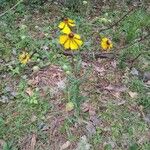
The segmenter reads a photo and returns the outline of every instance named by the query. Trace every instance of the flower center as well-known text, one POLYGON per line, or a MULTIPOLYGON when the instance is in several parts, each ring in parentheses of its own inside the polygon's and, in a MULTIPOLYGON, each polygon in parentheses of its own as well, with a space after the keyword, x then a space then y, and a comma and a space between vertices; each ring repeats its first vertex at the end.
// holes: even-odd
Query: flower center
POLYGON ((111 44, 110 40, 107 40, 106 44, 107 42, 107 45, 109 45, 111 44))
POLYGON ((68 22, 68 18, 64 18, 64 22, 68 23, 66 22, 68 22))
POLYGON ((27 59, 27 55, 26 54, 23 56, 23 60, 26 60, 27 59))
POLYGON ((69 33, 68 37, 69 35, 69 38, 73 38, 74 36, 74 34, 73 33, 69 33))

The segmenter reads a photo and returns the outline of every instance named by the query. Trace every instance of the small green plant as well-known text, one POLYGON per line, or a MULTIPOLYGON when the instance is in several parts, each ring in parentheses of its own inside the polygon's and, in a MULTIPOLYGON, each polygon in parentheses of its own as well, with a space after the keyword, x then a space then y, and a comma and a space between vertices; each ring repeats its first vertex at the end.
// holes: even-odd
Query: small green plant
POLYGON ((80 87, 81 83, 80 79, 72 78, 74 77, 69 77, 70 86, 68 88, 68 97, 69 101, 71 101, 75 104, 76 108, 79 108, 81 102, 80 87))
POLYGON ((33 90, 29 88, 27 88, 27 85, 25 80, 22 80, 19 85, 19 93, 18 98, 19 96, 22 100, 23 98, 23 101, 21 101, 26 103, 35 105, 41 103, 39 96, 38 92, 39 94, 39 89, 37 88, 34 90, 33 90))
POLYGON ((103 137, 102 139, 102 131, 99 127, 98 129, 97 127, 96 132, 91 138, 91 143, 93 143, 92 146, 93 144, 96 149, 97 145, 99 145, 102 141, 103 137))
POLYGON ((12 150, 11 145, 7 143, 5 143, 3 147, 3 150, 12 150))
POLYGON ((138 98, 138 102, 139 104, 144 106, 145 109, 149 109, 150 107, 150 97, 147 93, 146 95, 142 95, 142 96, 138 98))
POLYGON ((85 97, 82 96, 81 91, 81 86, 86 80, 88 73, 89 69, 85 74, 81 75, 79 74, 81 73, 79 73, 81 69, 81 61, 80 57, 77 56, 77 58, 72 59, 72 63, 71 61, 72 67, 72 73, 68 75, 68 80, 69 84, 66 90, 68 101, 68 102, 72 102, 74 104, 76 111, 78 117, 80 111, 80 107, 81 103, 85 100, 85 97))
POLYGON ((130 86, 130 88, 134 91, 138 93, 139 95, 137 100, 138 104, 144 106, 145 110, 146 109, 150 108, 150 95, 148 93, 149 90, 144 84, 141 80, 135 78, 131 81, 130 86))
POLYGON ((133 79, 130 84, 130 88, 135 91, 141 93, 143 93, 145 90, 144 83, 140 80, 137 78, 133 78, 133 79))
POLYGON ((136 143, 132 144, 129 148, 129 150, 138 150, 139 148, 138 144, 136 143))
POLYGON ((68 140, 73 141, 77 138, 76 137, 72 132, 70 128, 71 128, 71 125, 72 127, 77 120, 73 117, 67 117, 69 118, 65 119, 64 124, 61 126, 60 131, 61 133, 65 133, 66 132, 68 140))
POLYGON ((65 2, 65 6, 71 11, 73 12, 80 13, 80 15, 84 15, 82 16, 89 14, 89 13, 91 9, 91 5, 92 5, 90 1, 91 0, 66 0, 65 2))

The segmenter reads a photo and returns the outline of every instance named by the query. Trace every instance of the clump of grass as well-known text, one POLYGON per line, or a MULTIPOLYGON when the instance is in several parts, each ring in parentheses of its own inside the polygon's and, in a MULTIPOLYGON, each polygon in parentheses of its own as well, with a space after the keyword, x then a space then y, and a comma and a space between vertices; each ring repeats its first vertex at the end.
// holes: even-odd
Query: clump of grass
POLYGON ((70 11, 80 13, 80 16, 84 15, 82 16, 84 16, 88 15, 91 9, 92 4, 91 4, 90 0, 84 0, 86 1, 80 0, 66 0, 65 3, 65 5, 70 11))
POLYGON ((82 75, 82 76, 80 75, 81 65, 81 59, 79 57, 77 58, 72 59, 72 74, 71 74, 68 76, 68 80, 69 84, 67 88, 68 101, 74 102, 73 103, 76 109, 78 116, 80 111, 80 106, 81 104, 84 100, 84 98, 81 93, 81 85, 84 81, 85 83, 86 75, 87 74, 82 75))
POLYGON ((148 93, 148 89, 149 88, 145 87, 144 83, 140 80, 136 78, 133 78, 132 81, 131 81, 129 86, 131 90, 132 90, 138 93, 139 95, 138 99, 137 100, 138 104, 144 106, 145 110, 146 109, 150 108, 150 97, 148 93))
POLYGON ((19 85, 18 88, 18 94, 15 101, 12 102, 3 109, 4 110, 6 110, 0 113, 2 113, 2 117, 0 117, 0 138, 11 142, 12 140, 13 144, 13 148, 17 147, 17 142, 20 138, 29 133, 34 132, 36 133, 38 129, 38 125, 40 121, 41 122, 45 116, 47 112, 47 111, 51 109, 51 104, 45 100, 42 100, 38 93, 35 91, 33 95, 34 96, 31 96, 27 95, 25 91, 27 87, 26 80, 22 79, 24 80, 21 80, 19 85), (34 116, 34 119, 31 118, 34 116), (16 142, 16 146, 15 144, 16 142))

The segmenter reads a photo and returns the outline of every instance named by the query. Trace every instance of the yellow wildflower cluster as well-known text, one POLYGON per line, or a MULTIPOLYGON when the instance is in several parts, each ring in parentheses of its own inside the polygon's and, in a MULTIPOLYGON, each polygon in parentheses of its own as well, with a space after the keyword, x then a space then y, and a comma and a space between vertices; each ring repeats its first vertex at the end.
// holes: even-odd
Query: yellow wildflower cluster
MULTIPOLYGON (((81 39, 80 35, 76 34, 77 33, 72 32, 71 28, 76 26, 75 21, 68 18, 64 18, 62 22, 61 21, 58 27, 61 29, 61 33, 64 33, 60 35, 59 39, 59 43, 64 46, 65 49, 68 50, 73 50, 73 51, 78 49, 83 45, 83 41, 81 39)), ((100 44, 101 48, 106 51, 109 51, 113 46, 113 45, 110 39, 109 39, 105 37, 101 39, 100 44)), ((25 51, 23 52, 19 55, 19 59, 22 64, 26 64, 30 59, 31 56, 26 52, 25 51)))
MULTIPOLYGON (((58 27, 60 28, 63 34, 64 35, 60 35, 59 39, 59 43, 64 46, 65 49, 70 50, 68 49, 72 50, 76 50, 80 48, 83 43, 83 41, 81 39, 80 35, 76 34, 71 31, 71 28, 76 26, 75 21, 68 18, 65 18, 59 25, 58 27)), ((100 44, 102 49, 106 51, 109 51, 113 46, 113 45, 110 39, 109 39, 105 37, 101 39, 100 44)))
POLYGON ((80 48, 80 47, 83 43, 81 39, 80 35, 77 34, 72 32, 71 29, 71 27, 77 26, 75 25, 75 21, 67 18, 66 18, 59 24, 58 28, 59 27, 63 33, 63 35, 60 35, 59 39, 59 43, 64 46, 65 49, 70 50, 68 49, 75 50, 76 50, 80 48))

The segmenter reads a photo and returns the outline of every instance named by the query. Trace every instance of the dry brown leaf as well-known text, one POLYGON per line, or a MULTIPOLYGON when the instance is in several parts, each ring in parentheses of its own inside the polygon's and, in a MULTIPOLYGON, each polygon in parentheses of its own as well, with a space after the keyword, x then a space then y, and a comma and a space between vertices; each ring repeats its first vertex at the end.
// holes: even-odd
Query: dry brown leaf
POLYGON ((112 61, 111 60, 111 64, 113 68, 117 68, 117 64, 116 60, 112 61))
POLYGON ((83 60, 81 64, 83 68, 89 67, 89 64, 87 62, 83 62, 83 60))
POLYGON ((37 119, 38 118, 34 115, 32 115, 31 118, 31 122, 35 122, 37 119))
POLYGON ((38 81, 32 80, 28 80, 27 83, 29 85, 35 85, 37 82, 38 81))
POLYGON ((137 98, 138 94, 139 93, 135 92, 129 91, 128 94, 129 94, 131 98, 137 98))
POLYGON ((120 92, 115 92, 111 94, 117 98, 120 98, 120 92))
POLYGON ((92 107, 90 107, 89 110, 89 115, 92 116, 96 115, 96 112, 94 108, 92 107))
POLYGON ((104 88, 106 90, 120 92, 125 92, 127 89, 127 87, 125 86, 111 85, 108 86, 104 88))
POLYGON ((118 106, 123 105, 127 102, 124 100, 121 101, 117 103, 118 106))
POLYGON ((85 103, 82 104, 81 108, 83 112, 88 112, 90 107, 90 104, 85 102, 85 103))
POLYGON ((64 150, 70 146, 71 144, 71 142, 69 141, 65 142, 60 148, 60 150, 64 150))
POLYGON ((29 87, 26 89, 26 93, 30 96, 34 95, 33 94, 33 90, 29 87))
POLYGON ((4 148, 3 147, 6 143, 4 140, 0 139, 0 150, 4 148))
POLYGON ((145 83, 148 85, 150 85, 150 80, 149 80, 145 83))
POLYGON ((95 116, 90 116, 90 120, 94 126, 96 126, 100 124, 101 120, 97 115, 93 115, 95 116))
POLYGON ((87 131, 90 136, 95 134, 96 133, 96 129, 92 122, 88 122, 88 124, 86 126, 87 131))
POLYGON ((99 72, 97 73, 101 73, 105 71, 104 67, 101 67, 94 65, 94 71, 99 72))
POLYGON ((37 135, 35 134, 33 134, 32 137, 31 141, 31 145, 30 150, 34 150, 35 148, 37 135))
POLYGON ((85 103, 82 104, 81 108, 83 112, 89 112, 89 115, 92 116, 96 114, 95 109, 90 103, 85 102, 85 103))
POLYGON ((85 135, 81 137, 79 142, 77 144, 77 148, 74 150, 93 150, 92 145, 88 143, 87 137, 85 135))

